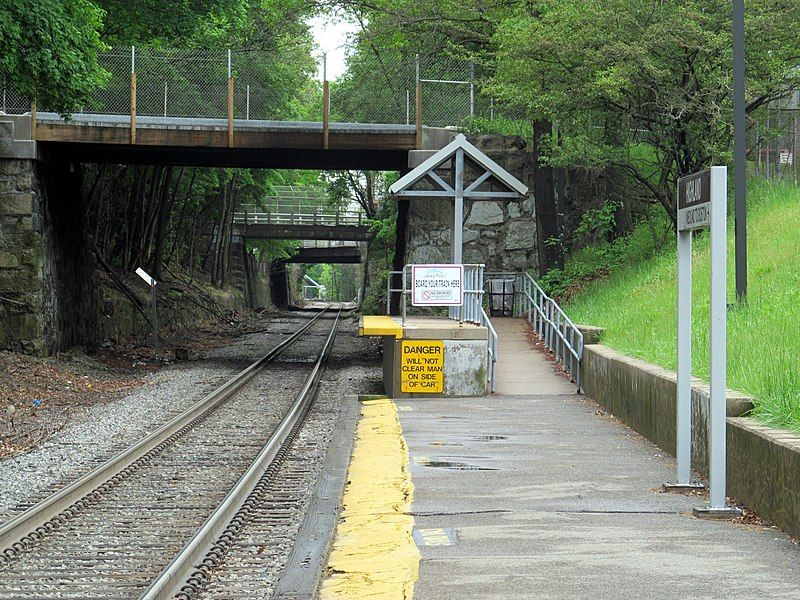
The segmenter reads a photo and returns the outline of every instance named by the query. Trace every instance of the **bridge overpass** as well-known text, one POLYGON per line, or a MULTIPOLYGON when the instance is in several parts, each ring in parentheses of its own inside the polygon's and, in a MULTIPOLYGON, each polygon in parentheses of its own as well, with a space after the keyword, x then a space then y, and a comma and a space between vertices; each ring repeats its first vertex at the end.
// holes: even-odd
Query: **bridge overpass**
POLYGON ((33 125, 31 115, 0 115, 0 121, 14 121, 14 141, 35 143, 29 157, 76 163, 150 164, 217 167, 394 170, 407 170, 409 150, 437 150, 449 142, 454 132, 448 129, 424 127, 418 144, 417 128, 413 125, 303 122, 234 119, 231 128, 227 119, 172 117, 139 117, 132 128, 130 117, 121 115, 74 115, 67 122, 55 113, 37 113, 33 125))

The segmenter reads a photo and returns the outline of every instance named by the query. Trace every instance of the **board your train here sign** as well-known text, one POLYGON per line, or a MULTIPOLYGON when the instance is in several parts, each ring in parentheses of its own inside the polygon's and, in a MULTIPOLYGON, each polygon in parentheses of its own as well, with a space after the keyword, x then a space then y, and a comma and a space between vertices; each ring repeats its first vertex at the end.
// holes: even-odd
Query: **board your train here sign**
POLYGON ((418 264, 412 266, 412 306, 461 306, 463 302, 463 264, 418 264))

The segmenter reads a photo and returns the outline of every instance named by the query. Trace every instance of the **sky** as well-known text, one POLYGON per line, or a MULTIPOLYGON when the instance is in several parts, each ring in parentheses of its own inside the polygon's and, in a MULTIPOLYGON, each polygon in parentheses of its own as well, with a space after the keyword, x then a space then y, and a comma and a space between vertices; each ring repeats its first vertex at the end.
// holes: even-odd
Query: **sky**
MULTIPOLYGON (((312 28, 312 32, 320 53, 327 52, 327 71, 329 81, 337 78, 345 71, 345 62, 346 46, 348 42, 348 35, 354 33, 358 30, 357 24, 339 19, 341 18, 320 15, 308 21, 312 28)), ((318 75, 321 80, 322 77, 321 57, 318 75)))

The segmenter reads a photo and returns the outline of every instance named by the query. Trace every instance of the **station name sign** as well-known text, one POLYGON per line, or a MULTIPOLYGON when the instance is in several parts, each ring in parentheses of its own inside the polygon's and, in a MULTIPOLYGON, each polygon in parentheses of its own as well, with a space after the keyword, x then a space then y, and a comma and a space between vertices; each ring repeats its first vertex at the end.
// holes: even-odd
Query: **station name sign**
POLYGON ((678 209, 677 214, 679 231, 685 231, 710 227, 711 217, 711 170, 707 169, 679 179, 678 184, 678 209))
POLYGON ((418 264, 412 266, 412 306, 461 306, 463 302, 463 265, 457 264, 418 264))

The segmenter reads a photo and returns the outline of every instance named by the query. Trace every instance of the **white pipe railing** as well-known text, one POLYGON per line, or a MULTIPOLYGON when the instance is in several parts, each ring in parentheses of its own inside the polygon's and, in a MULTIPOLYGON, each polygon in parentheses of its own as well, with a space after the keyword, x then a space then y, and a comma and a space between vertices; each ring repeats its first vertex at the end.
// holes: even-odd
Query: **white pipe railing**
POLYGON ((570 376, 570 380, 577 384, 578 390, 582 392, 582 383, 581 362, 584 348, 583 335, 576 325, 570 320, 556 301, 547 295, 533 278, 528 273, 488 273, 487 281, 502 277, 515 277, 515 285, 514 316, 527 318, 534 331, 570 376))

